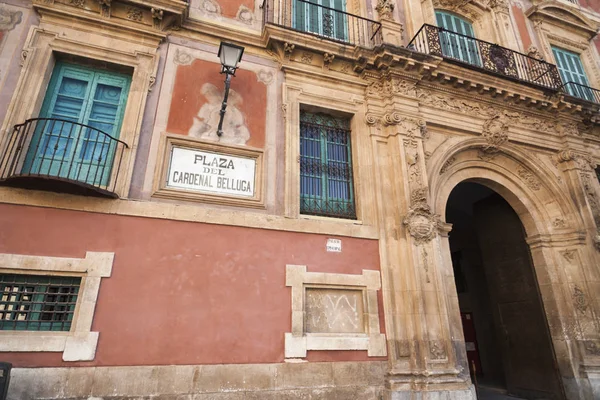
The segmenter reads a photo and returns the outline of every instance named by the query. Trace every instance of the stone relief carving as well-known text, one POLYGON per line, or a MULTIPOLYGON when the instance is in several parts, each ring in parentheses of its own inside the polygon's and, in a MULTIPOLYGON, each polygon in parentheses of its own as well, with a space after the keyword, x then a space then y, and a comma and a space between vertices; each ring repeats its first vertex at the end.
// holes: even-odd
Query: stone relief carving
MULTIPOLYGON (((474 22, 478 20, 480 16, 480 13, 474 11, 473 7, 469 5, 475 0, 433 0, 433 5, 435 9, 441 8, 461 15, 466 17, 474 22)), ((422 0, 423 3, 426 0, 422 0)))
POLYGON ((312 63, 313 55, 312 53, 304 52, 303 51, 301 58, 301 62, 306 64, 310 64, 312 63))
POLYGON ((424 246, 421 250, 421 254, 423 261, 423 265, 425 272, 426 283, 431 283, 431 281, 429 275, 429 263, 428 254, 424 246))
POLYGON ((287 116, 288 104, 286 103, 282 103, 281 106, 282 113, 284 121, 287 120, 287 116))
POLYGON ((430 341, 429 348, 430 346, 430 355, 433 360, 442 360, 447 358, 446 352, 444 344, 440 341, 436 340, 437 341, 430 341))
POLYGON ((85 7, 86 0, 70 0, 69 4, 76 7, 83 8, 85 7))
POLYGON ((427 243, 435 238, 438 232, 438 226, 441 218, 437 215, 433 214, 429 206, 425 203, 418 203, 410 208, 402 223, 407 227, 409 233, 414 239, 417 244, 427 243))
POLYGON ((415 185, 420 186, 422 173, 421 168, 419 162, 419 155, 418 148, 416 140, 412 139, 405 139, 404 142, 405 145, 406 159, 408 166, 408 175, 409 183, 415 185))
POLYGON ((148 92, 152 92, 154 86, 156 81, 156 76, 150 76, 149 81, 148 92))
POLYGON ((252 10, 246 6, 245 5, 241 5, 238 10, 236 18, 240 21, 246 24, 250 25, 253 23, 254 19, 254 14, 252 10))
POLYGON ((584 345, 585 350, 587 354, 594 356, 600 356, 600 344, 596 342, 592 341, 586 341, 584 345))
POLYGON ((176 49, 174 58, 174 62, 175 64, 184 65, 189 65, 193 62, 194 58, 188 53, 183 50, 179 49, 176 49))
POLYGON ((372 82, 366 89, 367 96, 380 96, 389 98, 397 94, 412 96, 416 96, 416 82, 395 78, 390 78, 372 82))
POLYGON ((26 61, 28 54, 29 50, 25 49, 23 49, 20 56, 20 67, 23 67, 26 61))
POLYGON ((444 174, 456 161, 456 157, 454 156, 452 156, 443 164, 440 170, 440 174, 444 174))
POLYGON ((576 250, 564 250, 566 251, 562 251, 561 253, 565 259, 569 262, 573 262, 575 260, 576 250))
POLYGON ((306 289, 306 303, 305 307, 306 317, 306 332, 321 333, 361 333, 365 331, 364 326, 364 318, 362 292, 358 290, 318 289, 306 289))
MULTIPOLYGON (((594 243, 597 250, 600 251, 600 200, 593 183, 593 179, 596 178, 592 176, 592 172, 582 172, 580 175, 582 181, 584 192, 589 204, 596 227, 597 231, 596 236, 594 239, 594 243)), ((585 162, 589 169, 589 163, 585 162)))
POLYGON ((111 11, 111 6, 112 0, 98 0, 100 7, 100 15, 107 18, 110 17, 111 11))
POLYGON ((335 57, 335 55, 327 53, 324 53, 323 58, 324 67, 328 69, 329 69, 330 64, 332 63, 335 57))
POLYGON ((578 312, 585 315, 588 307, 588 304, 585 293, 577 286, 575 286, 573 290, 573 300, 576 308, 578 312))
POLYGON ((517 172, 520 178, 524 180, 526 186, 535 191, 539 190, 541 186, 540 182, 539 181, 532 172, 525 168, 521 166, 520 165, 517 172))
POLYGON ((201 93, 208 101, 201 107, 190 128, 188 135, 192 137, 217 141, 222 143, 237 144, 245 144, 251 136, 246 124, 245 118, 239 107, 243 101, 242 96, 230 88, 227 111, 224 116, 223 127, 223 134, 219 137, 217 134, 217 129, 220 117, 220 109, 224 93, 211 83, 205 83, 201 88, 201 93))
POLYGON ((151 12, 153 21, 153 26, 155 29, 159 29, 164 15, 164 11, 160 9, 151 8, 151 12))
POLYGON ((498 114, 485 121, 483 125, 482 135, 488 143, 482 147, 481 151, 490 155, 499 152, 502 145, 508 141, 508 133, 509 125, 506 117, 502 114, 498 114))
POLYGON ((516 112, 505 110, 499 111, 499 106, 486 105, 483 103, 454 97, 432 92, 427 89, 417 89, 417 97, 422 104, 429 105, 436 108, 444 109, 487 119, 491 119, 498 115, 503 115, 503 118, 511 125, 517 125, 534 130, 545 132, 556 132, 568 135, 580 135, 577 124, 571 122, 559 121, 549 118, 542 119, 537 117, 520 112, 516 112))
POLYGON ((134 21, 138 21, 136 22, 142 21, 143 15, 142 10, 138 8, 133 7, 129 7, 127 10, 127 19, 134 21))
POLYGON ((567 224, 565 220, 560 218, 555 218, 552 222, 552 226, 559 229, 567 227, 567 224))
POLYGON ((291 44, 286 42, 285 44, 284 42, 284 50, 285 58, 289 59, 295 48, 295 44, 291 44))
POLYGON ((527 54, 528 56, 538 60, 544 60, 544 57, 536 46, 531 45, 528 49, 527 52, 527 54))
POLYGON ((378 0, 377 4, 375 8, 379 15, 380 19, 393 20, 393 11, 395 7, 395 3, 391 0, 378 0))

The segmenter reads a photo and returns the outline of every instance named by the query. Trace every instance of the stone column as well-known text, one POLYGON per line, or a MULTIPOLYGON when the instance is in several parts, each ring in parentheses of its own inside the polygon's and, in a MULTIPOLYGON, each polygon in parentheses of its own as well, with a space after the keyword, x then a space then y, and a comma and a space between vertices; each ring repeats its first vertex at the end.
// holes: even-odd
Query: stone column
MULTIPOLYGON (((447 233, 450 227, 440 225, 439 217, 433 214, 429 205, 423 138, 426 134, 425 122, 417 115, 412 115, 389 108, 391 104, 407 103, 405 97, 402 102, 393 101, 392 95, 385 99, 372 97, 368 100, 370 112, 366 116, 371 129, 374 170, 380 232, 380 249, 383 280, 390 366, 386 395, 388 400, 403 399, 414 390, 423 391, 423 399, 436 398, 448 395, 450 399, 474 398, 468 374, 463 363, 457 361, 457 354, 450 330, 451 321, 448 316, 455 314, 459 320, 458 303, 449 305, 445 293, 445 285, 453 284, 447 237, 441 241, 439 234, 440 229, 447 233)), ((398 83, 393 80, 381 83, 390 95, 398 83)), ((461 334, 457 341, 464 346, 461 334)))

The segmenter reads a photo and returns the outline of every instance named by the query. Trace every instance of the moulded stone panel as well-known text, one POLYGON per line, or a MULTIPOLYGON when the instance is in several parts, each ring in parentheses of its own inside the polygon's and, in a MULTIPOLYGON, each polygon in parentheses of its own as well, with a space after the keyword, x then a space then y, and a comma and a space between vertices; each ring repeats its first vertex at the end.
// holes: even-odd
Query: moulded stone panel
POLYGON ((323 289, 311 288, 307 288, 305 298, 305 331, 315 333, 361 333, 365 332, 364 310, 363 303, 363 292, 359 290, 323 289))

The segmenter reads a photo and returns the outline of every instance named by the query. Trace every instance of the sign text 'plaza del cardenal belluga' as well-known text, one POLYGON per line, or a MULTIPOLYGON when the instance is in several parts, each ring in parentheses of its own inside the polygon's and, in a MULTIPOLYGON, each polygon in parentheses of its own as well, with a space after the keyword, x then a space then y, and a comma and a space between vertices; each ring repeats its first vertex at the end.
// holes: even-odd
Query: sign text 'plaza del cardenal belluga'
POLYGON ((256 161, 252 159, 178 147, 173 147, 167 184, 171 187, 224 194, 250 197, 254 197, 254 185, 256 161))

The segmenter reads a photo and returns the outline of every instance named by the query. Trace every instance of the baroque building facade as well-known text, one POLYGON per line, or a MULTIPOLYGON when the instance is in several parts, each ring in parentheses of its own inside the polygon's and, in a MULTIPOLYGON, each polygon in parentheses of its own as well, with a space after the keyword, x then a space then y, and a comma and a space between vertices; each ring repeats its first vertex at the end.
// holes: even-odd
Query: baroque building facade
POLYGON ((0 358, 13 364, 8 399, 429 399, 485 399, 490 387, 524 398, 600 399, 600 92, 600 5, 592 0, 220 0, 5 0, 0 5, 0 358), (225 91, 218 54, 222 41, 245 47, 242 59, 231 81, 224 118, 220 112, 225 91))

